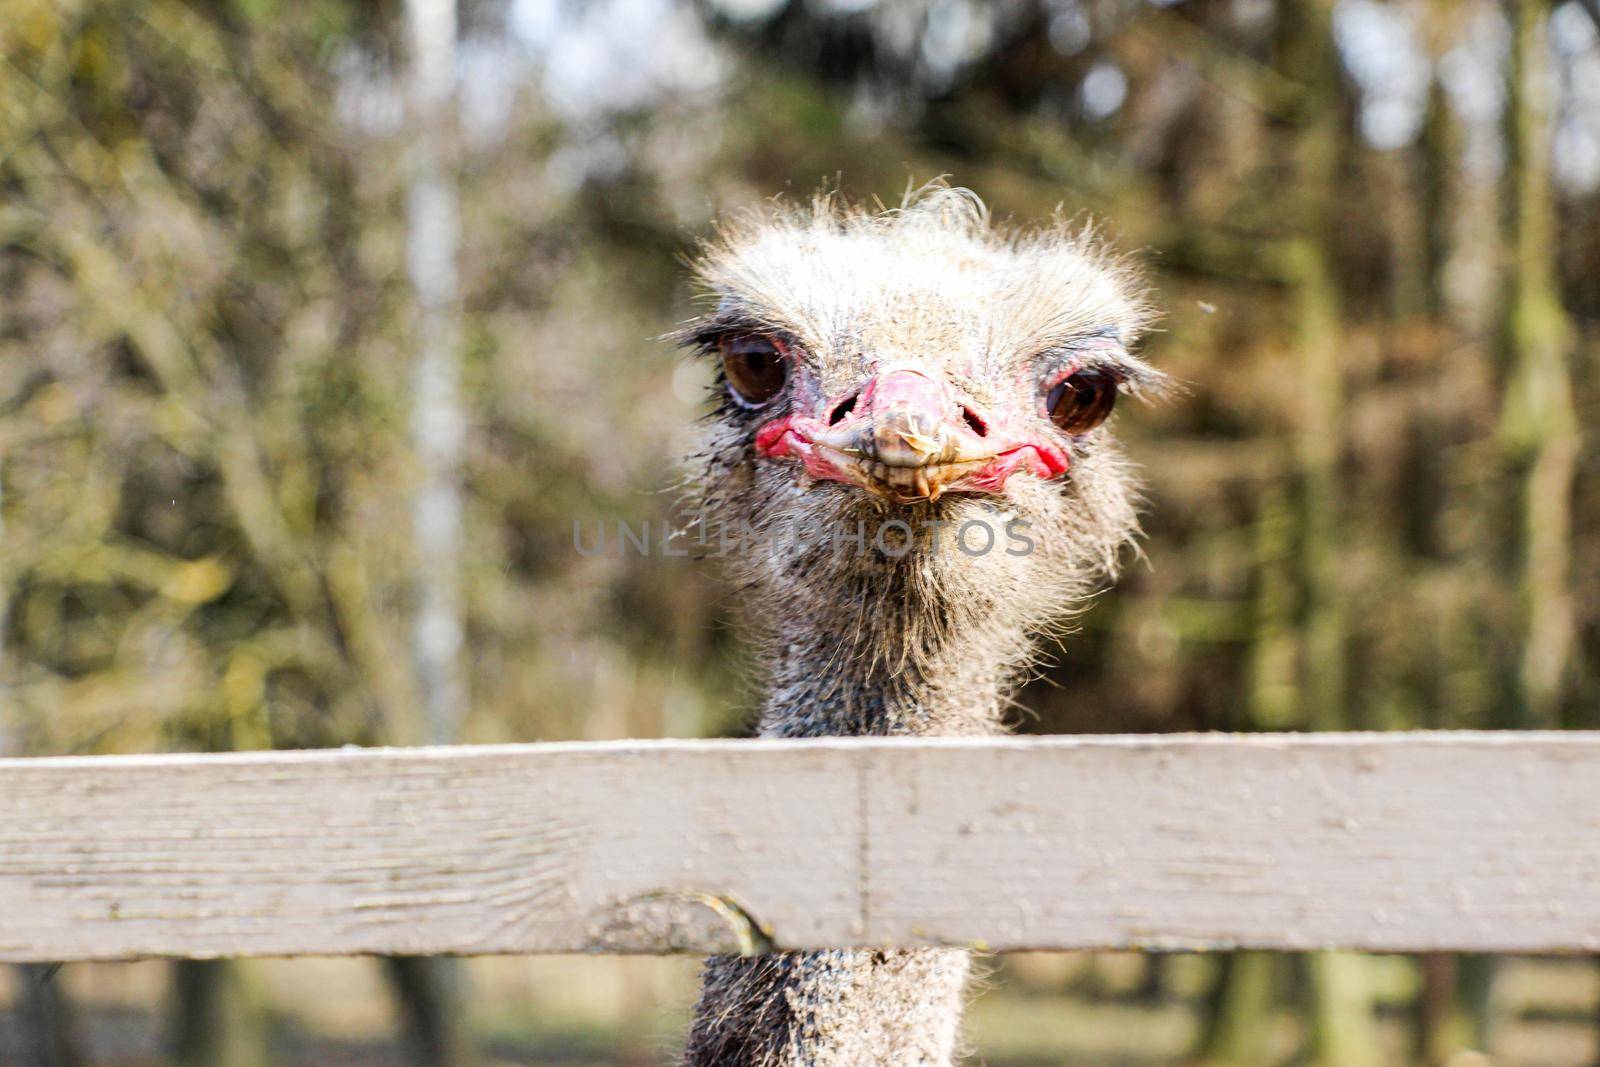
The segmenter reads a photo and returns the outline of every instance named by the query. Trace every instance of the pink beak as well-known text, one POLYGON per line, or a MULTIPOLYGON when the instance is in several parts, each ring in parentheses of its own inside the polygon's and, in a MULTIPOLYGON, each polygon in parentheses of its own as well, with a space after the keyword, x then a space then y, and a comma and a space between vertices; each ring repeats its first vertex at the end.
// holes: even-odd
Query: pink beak
POLYGON ((756 448, 765 455, 798 457, 812 478, 849 482, 900 502, 933 501, 948 491, 999 492, 1010 475, 1021 468, 1042 477, 1055 477, 1067 468, 1067 457, 1049 442, 1000 433, 969 406, 962 404, 948 384, 918 368, 902 366, 884 370, 866 384, 851 405, 848 399, 828 406, 822 419, 791 415, 762 427, 756 435, 756 448))

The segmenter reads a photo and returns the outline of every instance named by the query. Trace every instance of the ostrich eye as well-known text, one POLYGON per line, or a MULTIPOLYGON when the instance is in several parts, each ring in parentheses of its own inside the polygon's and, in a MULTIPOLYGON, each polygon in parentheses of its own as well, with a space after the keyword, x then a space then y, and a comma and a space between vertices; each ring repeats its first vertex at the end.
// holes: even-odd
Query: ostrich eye
POLYGON ((774 340, 756 335, 736 335, 722 339, 719 343, 724 374, 736 400, 749 407, 761 407, 771 401, 786 383, 787 370, 783 356, 774 340))
POLYGON ((1111 414, 1117 393, 1117 383, 1113 377, 1101 371, 1086 370, 1073 374, 1052 388, 1047 397, 1046 405, 1049 416, 1058 428, 1070 435, 1078 435, 1086 433, 1103 423, 1111 414))

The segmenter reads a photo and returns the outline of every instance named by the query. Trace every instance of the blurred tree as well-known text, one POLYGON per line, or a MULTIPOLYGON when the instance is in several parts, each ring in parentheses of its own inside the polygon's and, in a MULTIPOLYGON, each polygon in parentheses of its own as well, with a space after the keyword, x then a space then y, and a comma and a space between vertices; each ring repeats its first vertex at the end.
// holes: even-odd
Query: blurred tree
MULTIPOLYGON (((469 701, 460 660, 463 643, 460 583, 463 510, 458 480, 465 418, 460 401, 460 331, 457 275, 459 208, 454 178, 447 160, 457 139, 453 117, 455 103, 457 14, 455 0, 408 0, 405 6, 408 52, 408 143, 407 264, 415 308, 411 409, 412 449, 419 469, 412 514, 417 592, 411 651, 422 721, 406 731, 409 738, 436 745, 456 743, 469 701)), ((404 1032, 409 1061, 419 1067, 455 1067, 470 1061, 463 1017, 462 970, 456 960, 398 956, 386 962, 405 1020, 404 1032)))
POLYGON ((1525 728, 1554 728, 1562 724, 1561 703, 1570 668, 1575 622, 1571 591, 1572 489, 1580 443, 1568 367, 1573 331, 1563 306, 1557 274, 1556 216, 1550 169, 1552 107, 1548 61, 1549 20, 1547 0, 1511 0, 1512 35, 1506 93, 1507 201, 1505 246, 1510 250, 1501 330, 1506 353, 1504 404, 1501 412, 1500 439, 1519 500, 1512 544, 1517 565, 1521 610, 1516 639, 1518 654, 1510 707, 1513 725, 1525 728))
POLYGON ((81 1045, 81 1031, 76 1009, 56 979, 60 968, 56 965, 28 964, 17 968, 20 977, 23 1021, 26 1032, 24 1038, 29 1067, 81 1067, 86 1062, 81 1045))
POLYGON ((172 990, 170 1052, 173 1063, 184 1067, 265 1067, 272 1062, 266 1018, 257 991, 247 969, 236 961, 185 960, 175 963, 172 990))
MULTIPOLYGON (((1309 729, 1327 732, 1352 727, 1347 670, 1346 594, 1344 586, 1341 472, 1346 421, 1343 310, 1336 265, 1333 200, 1348 153, 1337 58, 1331 30, 1332 4, 1318 1, 1287 5, 1280 14, 1277 45, 1281 72, 1300 86, 1287 178, 1290 223, 1283 255, 1299 366, 1299 416, 1295 424, 1301 553, 1299 571, 1303 592, 1301 682, 1303 720, 1309 729)), ((1310 956, 1312 1060, 1323 1067, 1358 1067, 1380 1061, 1365 958, 1349 953, 1323 952, 1310 956)))

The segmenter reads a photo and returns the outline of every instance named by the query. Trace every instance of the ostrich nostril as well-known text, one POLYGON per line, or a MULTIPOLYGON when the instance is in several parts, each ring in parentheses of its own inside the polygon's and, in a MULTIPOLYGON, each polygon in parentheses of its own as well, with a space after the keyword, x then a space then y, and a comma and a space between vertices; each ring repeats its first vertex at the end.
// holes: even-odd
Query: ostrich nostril
POLYGON ((852 395, 835 407, 829 418, 829 425, 837 425, 854 410, 857 400, 857 395, 852 395))
POLYGON ((985 421, 971 407, 963 407, 962 411, 964 421, 973 432, 979 437, 986 437, 988 433, 988 427, 985 421))

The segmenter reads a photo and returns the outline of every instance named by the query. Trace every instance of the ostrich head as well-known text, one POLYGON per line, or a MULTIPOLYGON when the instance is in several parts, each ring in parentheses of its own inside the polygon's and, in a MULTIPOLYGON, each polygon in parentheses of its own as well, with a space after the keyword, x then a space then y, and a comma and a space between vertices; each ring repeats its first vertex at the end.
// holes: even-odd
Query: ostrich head
POLYGON ((698 511, 707 531, 740 530, 731 558, 749 598, 748 614, 780 659, 801 630, 814 635, 832 665, 903 680, 912 703, 952 673, 995 681, 1020 667, 1032 634, 1060 619, 1115 567, 1119 548, 1135 533, 1134 486, 1106 425, 1118 395, 1158 386, 1161 375, 1129 352, 1149 316, 1139 282, 1085 230, 1064 223, 1015 232, 992 225, 980 200, 964 190, 937 187, 913 196, 899 209, 868 211, 821 198, 806 208, 775 208, 725 226, 695 264, 709 311, 684 329, 680 339, 718 364, 717 408, 708 423, 698 511))

